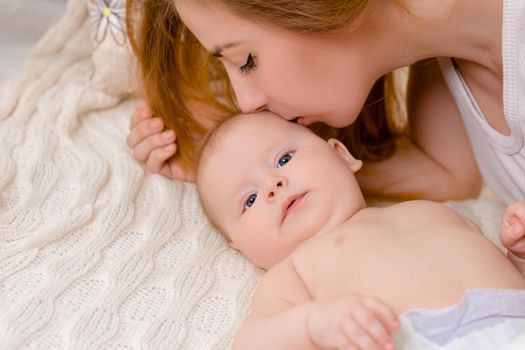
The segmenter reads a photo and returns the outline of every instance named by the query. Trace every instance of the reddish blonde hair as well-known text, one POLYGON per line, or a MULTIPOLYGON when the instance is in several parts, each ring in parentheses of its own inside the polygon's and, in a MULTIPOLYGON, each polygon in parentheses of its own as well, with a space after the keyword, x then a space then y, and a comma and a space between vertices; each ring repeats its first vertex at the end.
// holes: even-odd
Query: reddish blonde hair
MULTIPOLYGON (((203 48, 181 20, 175 9, 174 0, 127 0, 127 25, 130 42, 139 62, 144 97, 155 115, 163 119, 167 128, 176 130, 178 150, 176 156, 185 167, 196 167, 198 142, 208 131, 199 118, 195 117, 191 110, 198 110, 201 116, 216 123, 239 112, 234 93, 222 64, 203 48)), ((318 33, 334 31, 348 26, 361 14, 368 0, 356 0, 293 1, 287 0, 218 0, 237 15, 258 20, 297 32, 318 33)), ((336 137, 343 141, 355 156, 365 161, 374 161, 386 158, 394 152, 394 136, 400 129, 396 129, 391 117, 398 108, 398 99, 393 88, 393 78, 389 75, 379 79, 372 89, 356 122, 345 128, 336 130, 323 125, 315 125, 311 128, 323 137, 336 137)))

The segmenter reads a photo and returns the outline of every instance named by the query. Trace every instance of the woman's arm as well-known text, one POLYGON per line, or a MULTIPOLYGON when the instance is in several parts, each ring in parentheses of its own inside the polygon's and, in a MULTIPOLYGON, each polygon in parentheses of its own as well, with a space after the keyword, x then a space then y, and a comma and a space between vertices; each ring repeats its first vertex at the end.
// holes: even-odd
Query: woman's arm
POLYGON ((357 175, 364 192, 368 197, 385 197, 390 198, 443 200, 472 198, 479 194, 482 182, 470 143, 458 109, 441 73, 436 59, 417 63, 411 68, 407 94, 407 111, 409 119, 410 138, 399 140, 397 150, 389 159, 376 163, 368 163, 357 175))

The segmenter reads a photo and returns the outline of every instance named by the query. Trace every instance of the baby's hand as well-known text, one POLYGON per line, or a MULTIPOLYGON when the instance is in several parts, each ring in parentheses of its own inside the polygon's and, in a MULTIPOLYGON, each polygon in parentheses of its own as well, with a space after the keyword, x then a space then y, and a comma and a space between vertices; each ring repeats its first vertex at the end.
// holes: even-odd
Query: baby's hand
POLYGON ((379 299, 367 296, 366 297, 349 295, 337 299, 333 301, 316 303, 309 315, 307 321, 307 330, 313 342, 322 349, 383 350, 391 350, 395 348, 392 337, 392 331, 399 326, 399 321, 393 310, 379 299))
POLYGON ((194 174, 182 168, 177 162, 170 158, 177 152, 176 135, 173 130, 164 130, 164 124, 161 118, 156 117, 154 118, 149 107, 145 104, 141 104, 136 107, 131 119, 130 126, 130 132, 127 138, 127 144, 133 151, 134 158, 140 162, 145 163, 149 171, 155 173, 159 173, 170 179, 188 181, 194 181, 194 174))
POLYGON ((508 249, 508 258, 518 269, 525 277, 525 201, 519 201, 513 203, 508 206, 502 220, 500 231, 500 240, 504 246, 508 249))

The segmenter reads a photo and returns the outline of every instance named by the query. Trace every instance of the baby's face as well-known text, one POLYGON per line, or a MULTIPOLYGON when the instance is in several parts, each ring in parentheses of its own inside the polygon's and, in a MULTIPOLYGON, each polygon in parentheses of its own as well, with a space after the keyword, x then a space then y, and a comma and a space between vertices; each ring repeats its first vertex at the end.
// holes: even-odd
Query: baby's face
POLYGON ((268 269, 289 255, 298 245, 314 235, 339 225, 364 206, 364 200, 353 173, 360 168, 361 162, 354 159, 337 140, 324 141, 302 126, 288 122, 270 113, 260 113, 245 117, 219 140, 216 148, 202 165, 198 182, 201 197, 209 216, 222 231, 231 238, 232 246, 244 253, 256 266, 268 269))

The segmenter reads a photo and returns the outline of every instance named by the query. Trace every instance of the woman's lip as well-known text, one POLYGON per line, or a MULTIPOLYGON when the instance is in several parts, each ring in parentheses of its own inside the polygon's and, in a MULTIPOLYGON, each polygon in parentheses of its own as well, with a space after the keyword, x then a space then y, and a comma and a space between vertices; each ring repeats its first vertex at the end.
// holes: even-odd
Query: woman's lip
POLYGON ((292 122, 305 126, 309 125, 310 123, 305 117, 301 116, 297 116, 293 117, 284 117, 284 119, 285 119, 292 122))
POLYGON ((304 126, 308 126, 310 123, 306 118, 302 117, 298 117, 297 119, 297 123, 304 126))
POLYGON ((282 203, 281 208, 282 219, 281 222, 283 222, 290 213, 301 203, 304 196, 305 196, 306 192, 290 196, 282 203))

